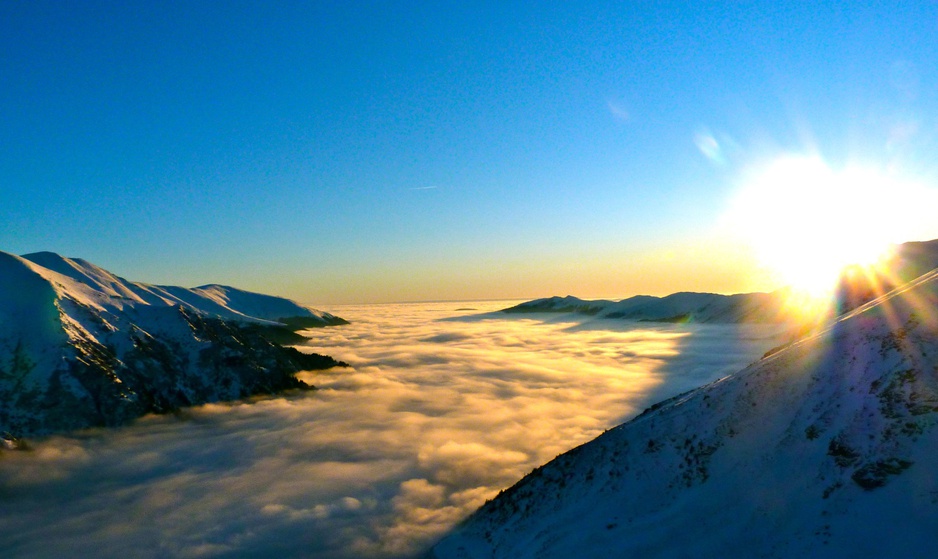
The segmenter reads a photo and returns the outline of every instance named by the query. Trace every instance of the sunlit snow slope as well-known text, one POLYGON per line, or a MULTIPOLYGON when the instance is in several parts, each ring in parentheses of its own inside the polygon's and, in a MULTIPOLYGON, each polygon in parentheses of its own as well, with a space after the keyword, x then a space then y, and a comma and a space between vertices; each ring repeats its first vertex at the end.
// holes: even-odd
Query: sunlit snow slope
POLYGON ((281 335, 284 324, 306 327, 345 323, 342 319, 280 298, 214 285, 191 289, 129 282, 93 264, 47 252, 18 256, 0 252, 0 434, 19 436, 98 425, 116 425, 143 414, 171 410, 183 406, 304 386, 292 375, 302 369, 320 368, 336 363, 327 357, 305 355, 272 342, 274 332, 281 335))
POLYGON ((938 541, 938 271, 934 271, 842 317, 829 328, 777 352, 737 374, 666 401, 592 441, 556 458, 486 504, 433 549, 436 558, 699 557, 935 557, 938 541))

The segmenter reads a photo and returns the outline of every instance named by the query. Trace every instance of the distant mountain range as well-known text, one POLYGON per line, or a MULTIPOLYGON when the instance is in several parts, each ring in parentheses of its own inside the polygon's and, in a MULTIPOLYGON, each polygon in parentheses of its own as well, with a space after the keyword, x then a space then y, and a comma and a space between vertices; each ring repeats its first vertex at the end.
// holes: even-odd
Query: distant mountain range
MULTIPOLYGON (((484 506, 435 546, 430 555, 436 559, 509 558, 851 557, 932 558, 938 545, 938 360, 938 268, 869 301, 852 300, 853 309, 821 329, 763 359, 739 373, 652 406, 636 418, 538 468, 484 506)), ((925 267, 938 243, 915 244, 893 262, 909 267, 864 280, 884 287, 925 267), (914 266, 906 256, 918 250, 914 266)), ((577 308, 581 302, 557 300, 556 305, 577 308)))
POLYGON ((572 296, 543 298, 530 301, 505 309, 500 312, 512 314, 552 312, 557 313, 574 313, 608 319, 623 319, 654 322, 751 323, 771 323, 787 321, 783 312, 786 300, 784 293, 753 293, 730 295, 703 293, 682 292, 663 297, 640 295, 619 301, 599 300, 584 300, 572 296))
MULTIPOLYGON (((509 314, 542 313, 572 313, 604 319, 621 319, 654 322, 740 323, 780 323, 796 321, 796 316, 786 311, 792 294, 787 288, 768 293, 748 293, 729 295, 706 293, 681 292, 662 297, 639 295, 619 301, 605 300, 584 300, 573 296, 540 298, 520 304, 500 311, 509 314)), ((912 242, 898 245, 889 259, 882 267, 869 269, 857 266, 849 269, 844 273, 835 292, 836 302, 831 316, 815 317, 814 322, 821 322, 857 307, 909 281, 938 266, 938 240, 923 242, 912 242)))
POLYGON ((130 282, 86 261, 43 252, 19 256, 0 252, 0 434, 8 438, 49 433, 86 427, 118 425, 147 413, 168 411, 186 406, 308 386, 294 377, 295 372, 341 365, 330 357, 303 353, 279 344, 304 340, 294 331, 305 328, 345 324, 343 319, 284 299, 219 285, 208 285, 192 289, 130 282))

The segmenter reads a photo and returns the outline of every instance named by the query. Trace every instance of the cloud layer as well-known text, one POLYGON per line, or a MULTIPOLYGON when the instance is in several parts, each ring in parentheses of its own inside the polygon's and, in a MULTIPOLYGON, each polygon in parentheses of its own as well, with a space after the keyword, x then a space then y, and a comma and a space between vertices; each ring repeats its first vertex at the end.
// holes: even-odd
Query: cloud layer
POLYGON ((777 332, 762 326, 628 324, 614 321, 566 322, 519 317, 485 318, 478 313, 507 306, 503 303, 458 304, 450 303, 345 307, 335 311, 353 321, 352 325, 311 331, 310 349, 352 363, 352 369, 322 372, 305 377, 321 390, 241 403, 209 405, 168 416, 149 416, 127 428, 40 440, 29 453, 0 453, 0 547, 4 556, 193 557, 406 557, 418 554, 461 518, 535 467, 632 416, 655 401, 738 370, 778 342, 777 332))

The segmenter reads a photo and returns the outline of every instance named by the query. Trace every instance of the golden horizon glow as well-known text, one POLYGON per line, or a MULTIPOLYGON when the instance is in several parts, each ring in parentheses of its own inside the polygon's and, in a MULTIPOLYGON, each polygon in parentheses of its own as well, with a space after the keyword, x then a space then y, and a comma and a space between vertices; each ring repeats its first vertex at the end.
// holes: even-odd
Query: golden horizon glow
POLYGON ((747 180, 735 199, 727 216, 731 226, 753 250, 760 262, 772 272, 782 284, 790 286, 800 299, 829 302, 844 269, 849 266, 874 267, 887 259, 896 243, 912 240, 919 232, 922 208, 935 207, 935 192, 892 177, 874 168, 851 167, 836 172, 819 158, 788 156, 776 159, 747 180))

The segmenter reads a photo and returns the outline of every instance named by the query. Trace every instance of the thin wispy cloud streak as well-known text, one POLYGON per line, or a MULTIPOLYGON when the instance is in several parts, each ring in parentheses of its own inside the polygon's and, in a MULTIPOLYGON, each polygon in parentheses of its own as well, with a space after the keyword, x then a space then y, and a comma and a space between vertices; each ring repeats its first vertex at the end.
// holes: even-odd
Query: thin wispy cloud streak
POLYGON ((128 428, 57 437, 35 442, 33 451, 0 455, 0 549, 5 557, 95 556, 100 557, 409 557, 417 555, 468 513, 537 466, 634 415, 657 400, 734 372, 778 342, 777 332, 767 327, 656 325, 603 321, 585 324, 530 317, 477 317, 478 313, 505 307, 505 303, 443 303, 346 307, 333 310, 352 321, 352 325, 309 331, 313 339, 306 350, 330 354, 353 366, 304 376, 321 390, 241 403, 208 405, 167 416, 146 417, 128 428))

